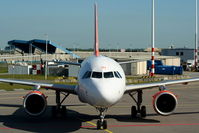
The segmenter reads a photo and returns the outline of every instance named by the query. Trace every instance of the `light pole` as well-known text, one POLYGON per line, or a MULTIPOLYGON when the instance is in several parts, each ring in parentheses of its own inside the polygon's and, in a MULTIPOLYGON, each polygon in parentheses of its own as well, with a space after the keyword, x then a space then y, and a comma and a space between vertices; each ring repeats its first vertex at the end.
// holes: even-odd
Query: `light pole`
POLYGON ((151 69, 150 76, 154 76, 155 70, 155 57, 154 59, 155 51, 155 14, 154 16, 155 13, 154 4, 155 6, 154 2, 155 4, 154 0, 152 0, 152 31, 151 35, 152 33, 151 40, 151 44, 152 48, 151 51, 152 53, 151 57, 152 55, 151 60, 151 69))
POLYGON ((117 41, 117 51, 115 52, 119 52, 119 43, 117 41))
MULTIPOLYGON (((29 51, 29 53, 31 65, 32 66, 33 57, 31 56, 33 56, 32 53, 32 44, 31 42, 29 48, 30 46, 29 51)), ((29 58, 28 57, 28 59, 29 59, 29 58)))
POLYGON ((48 73, 47 69, 48 65, 47 61, 48 47, 48 36, 49 35, 45 34, 46 38, 46 55, 45 59, 46 57, 45 70, 45 80, 47 80, 47 71, 48 73))
POLYGON ((195 59, 194 67, 195 65, 195 70, 197 70, 198 64, 198 12, 197 14, 198 10, 197 2, 198 4, 197 0, 196 1, 195 5, 196 3, 195 10, 195 48, 194 61, 195 59))

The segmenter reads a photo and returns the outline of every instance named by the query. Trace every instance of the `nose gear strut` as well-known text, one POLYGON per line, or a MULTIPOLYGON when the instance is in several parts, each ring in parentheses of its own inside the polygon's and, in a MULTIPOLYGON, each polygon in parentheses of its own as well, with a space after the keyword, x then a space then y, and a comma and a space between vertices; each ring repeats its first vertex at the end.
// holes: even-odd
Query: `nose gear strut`
POLYGON ((104 120, 105 116, 104 112, 108 109, 106 108, 98 108, 96 109, 100 112, 99 119, 97 122, 97 129, 107 129, 107 122, 108 121, 104 120))

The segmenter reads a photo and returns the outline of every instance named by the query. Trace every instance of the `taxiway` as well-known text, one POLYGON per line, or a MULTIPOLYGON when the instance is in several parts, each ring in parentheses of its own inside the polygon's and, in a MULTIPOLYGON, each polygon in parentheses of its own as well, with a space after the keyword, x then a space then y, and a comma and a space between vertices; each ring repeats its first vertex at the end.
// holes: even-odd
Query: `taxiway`
POLYGON ((60 119, 53 119, 51 116, 51 106, 55 104, 55 98, 54 91, 43 90, 44 94, 48 97, 48 107, 44 115, 38 118, 31 118, 24 112, 22 108, 23 96, 29 92, 24 90, 14 91, 0 91, 0 132, 8 133, 13 132, 17 133, 36 132, 54 132, 58 133, 67 132, 90 133, 96 132, 119 133, 123 132, 128 133, 147 133, 151 132, 172 133, 188 133, 186 132, 193 133, 198 132, 199 128, 199 83, 191 83, 187 85, 174 85, 167 87, 178 96, 178 105, 177 109, 173 115, 164 117, 157 115, 153 109, 152 102, 152 96, 159 90, 155 88, 151 90, 144 90, 144 99, 143 103, 147 108, 147 117, 143 119, 139 118, 131 119, 130 113, 130 109, 133 104, 135 104, 129 95, 125 95, 118 104, 109 109, 106 113, 106 119, 108 123, 108 130, 96 130, 96 122, 98 118, 98 113, 96 109, 86 104, 81 103, 78 99, 77 96, 71 95, 65 100, 64 105, 66 105, 68 110, 67 117, 60 119))

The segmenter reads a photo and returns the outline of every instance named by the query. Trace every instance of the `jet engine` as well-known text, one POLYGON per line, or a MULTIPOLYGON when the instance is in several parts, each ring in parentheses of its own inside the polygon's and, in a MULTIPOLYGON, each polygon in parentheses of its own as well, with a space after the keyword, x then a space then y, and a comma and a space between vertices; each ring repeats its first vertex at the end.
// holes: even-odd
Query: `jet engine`
POLYGON ((31 116, 37 116, 41 115, 45 111, 47 104, 46 96, 41 92, 39 91, 32 91, 29 93, 24 97, 23 106, 25 110, 25 112, 31 116))
POLYGON ((155 111, 159 114, 164 116, 172 114, 175 109, 176 109, 177 105, 177 98, 172 92, 168 91, 161 91, 157 93, 153 96, 153 106, 155 111))

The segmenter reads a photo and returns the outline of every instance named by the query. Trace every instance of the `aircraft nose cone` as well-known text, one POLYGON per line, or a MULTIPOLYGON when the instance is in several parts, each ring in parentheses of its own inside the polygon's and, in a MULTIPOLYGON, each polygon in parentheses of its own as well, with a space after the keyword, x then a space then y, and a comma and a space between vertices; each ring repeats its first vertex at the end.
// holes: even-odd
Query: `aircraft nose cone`
POLYGON ((95 92, 95 96, 93 98, 93 105, 98 106, 108 107, 113 105, 114 104, 119 101, 123 94, 123 89, 121 85, 116 85, 119 83, 115 84, 117 83, 105 82, 101 82, 103 83, 99 83, 95 84, 95 87, 94 87, 96 91, 95 92))

